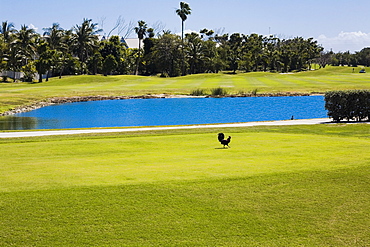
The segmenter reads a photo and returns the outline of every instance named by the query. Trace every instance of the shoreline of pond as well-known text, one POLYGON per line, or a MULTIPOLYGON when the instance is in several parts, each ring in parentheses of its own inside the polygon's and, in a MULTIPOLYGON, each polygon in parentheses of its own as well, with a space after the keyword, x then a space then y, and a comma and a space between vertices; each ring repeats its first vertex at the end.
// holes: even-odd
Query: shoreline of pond
POLYGON ((85 96, 61 97, 56 97, 50 98, 45 101, 36 102, 36 103, 29 105, 20 106, 2 113, 0 113, 0 116, 10 116, 19 113, 27 112, 51 105, 60 104, 80 102, 96 101, 111 100, 116 100, 139 99, 152 99, 175 98, 225 98, 248 97, 279 97, 300 96, 304 96, 323 95, 321 94, 297 93, 260 93, 256 94, 218 95, 217 96, 209 95, 196 96, 188 95, 182 95, 164 94, 154 95, 150 94, 137 96, 85 96))

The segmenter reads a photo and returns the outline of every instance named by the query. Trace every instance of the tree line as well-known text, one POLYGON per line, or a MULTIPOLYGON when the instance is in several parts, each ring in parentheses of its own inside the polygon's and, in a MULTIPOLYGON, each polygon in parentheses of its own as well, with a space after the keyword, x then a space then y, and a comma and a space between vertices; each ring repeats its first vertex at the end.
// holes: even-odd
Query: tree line
POLYGON ((312 38, 306 39, 299 37, 283 39, 273 36, 265 36, 257 34, 251 34, 247 35, 238 33, 228 34, 219 34, 212 30, 205 29, 184 35, 184 23, 191 12, 190 6, 186 2, 181 2, 176 14, 181 18, 182 28, 181 36, 174 34, 167 30, 155 30, 149 27, 145 21, 140 20, 134 29, 139 41, 139 48, 129 48, 121 37, 113 36, 105 38, 99 35, 103 31, 90 19, 84 19, 82 24, 78 24, 68 30, 63 29, 56 23, 45 29, 42 35, 24 25, 19 30, 15 29, 13 23, 3 22, 0 28, 0 71, 23 72, 23 80, 32 81, 34 75, 39 73, 42 82, 42 75, 53 76, 84 74, 102 74, 107 75, 116 74, 157 75, 174 77, 188 74, 205 73, 215 73, 226 70, 231 72, 242 71, 248 72, 255 71, 286 72, 308 70, 312 64, 323 55, 323 48, 312 38))
POLYGON ((367 48, 363 48, 361 51, 357 51, 354 53, 350 53, 349 51, 343 52, 339 52, 335 53, 332 51, 322 52, 317 60, 318 64, 320 64, 320 67, 325 67, 326 65, 339 66, 347 66, 356 67, 360 65, 368 67, 370 66, 370 47, 365 47, 367 48))

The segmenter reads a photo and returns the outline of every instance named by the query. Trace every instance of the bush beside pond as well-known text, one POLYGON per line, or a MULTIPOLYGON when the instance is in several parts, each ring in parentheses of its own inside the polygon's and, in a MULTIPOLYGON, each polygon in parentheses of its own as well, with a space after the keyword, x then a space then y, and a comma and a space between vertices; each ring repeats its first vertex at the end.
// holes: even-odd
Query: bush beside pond
POLYGON ((347 120, 348 121, 352 120, 361 121, 365 120, 370 121, 370 90, 350 90, 348 91, 330 91, 325 94, 325 107, 328 111, 328 116, 332 118, 335 121, 347 120))

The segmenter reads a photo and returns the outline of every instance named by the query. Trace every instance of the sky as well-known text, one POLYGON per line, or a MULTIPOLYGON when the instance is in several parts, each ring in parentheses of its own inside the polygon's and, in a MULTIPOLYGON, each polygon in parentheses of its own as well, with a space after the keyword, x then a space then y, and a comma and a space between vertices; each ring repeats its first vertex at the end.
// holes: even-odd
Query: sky
MULTIPOLYGON (((220 34, 227 34, 237 33, 248 34, 255 33, 263 35, 271 34, 283 39, 298 37, 313 38, 327 51, 342 52, 348 51, 352 52, 359 51, 365 47, 370 47, 370 1, 345 0, 223 0, 187 0, 192 10, 185 23, 185 28, 188 32, 193 31, 199 31, 204 28, 215 30, 220 34)), ((84 18, 90 19, 104 29, 102 34, 107 34, 113 27, 120 16, 127 23, 132 22, 136 25, 138 20, 144 20, 149 27, 153 26, 176 33, 181 33, 181 21, 175 12, 179 7, 180 0, 61 0, 57 1, 51 0, 15 0, 11 1, 1 0, 0 22, 7 21, 13 23, 16 29, 20 29, 21 24, 35 29, 42 34, 44 28, 51 27, 53 23, 58 23, 65 30, 81 24, 84 18)), ((134 31, 130 37, 135 38, 134 31)), ((118 33, 112 32, 113 35, 118 33)))

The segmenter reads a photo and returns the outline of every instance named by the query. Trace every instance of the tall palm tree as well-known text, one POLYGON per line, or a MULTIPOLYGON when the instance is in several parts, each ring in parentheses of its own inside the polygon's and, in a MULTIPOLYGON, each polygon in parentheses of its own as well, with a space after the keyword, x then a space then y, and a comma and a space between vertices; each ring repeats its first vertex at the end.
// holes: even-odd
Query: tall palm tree
POLYGON ((139 53, 137 61, 136 71, 136 75, 138 74, 139 66, 139 62, 141 54, 141 40, 143 39, 147 32, 147 25, 144 20, 140 20, 139 22, 138 20, 138 25, 139 26, 135 27, 135 31, 138 36, 139 42, 139 53))
POLYGON ((177 9, 176 12, 180 17, 182 21, 182 34, 181 38, 182 42, 182 75, 185 75, 185 64, 184 59, 185 61, 184 48, 184 23, 186 20, 187 19, 187 15, 190 15, 191 13, 191 9, 188 3, 184 2, 180 2, 180 9, 177 9))
POLYGON ((184 40, 184 22, 187 20, 187 16, 191 14, 191 9, 188 3, 184 2, 180 2, 180 9, 177 9, 176 12, 179 17, 180 15, 180 17, 182 21, 182 40, 184 40))
POLYGON ((97 29, 97 25, 96 23, 92 23, 92 19, 84 19, 82 24, 81 26, 77 25, 73 28, 74 32, 73 43, 74 43, 75 51, 83 66, 86 62, 88 57, 93 54, 94 50, 99 47, 98 46, 98 38, 97 34, 101 31, 103 31, 101 29, 97 29))

